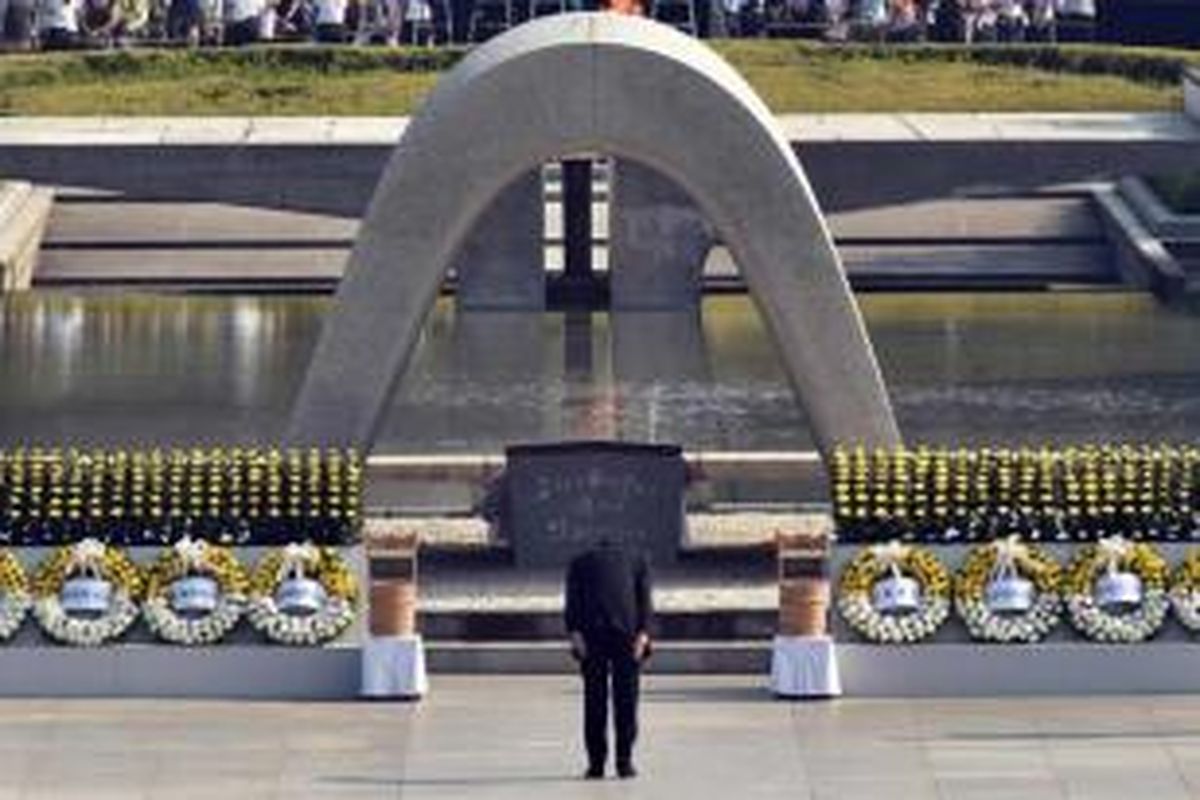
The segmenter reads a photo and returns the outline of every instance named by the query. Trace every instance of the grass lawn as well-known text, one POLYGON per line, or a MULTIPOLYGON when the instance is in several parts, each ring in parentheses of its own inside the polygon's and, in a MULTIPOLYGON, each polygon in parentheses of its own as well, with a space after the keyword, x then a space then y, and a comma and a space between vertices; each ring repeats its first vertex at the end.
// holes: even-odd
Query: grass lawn
MULTIPOLYGON (((832 47, 792 41, 742 40, 714 44, 751 82, 775 112, 1172 110, 1182 105, 1178 73, 1184 62, 1200 63, 1200 55, 1184 51, 1120 49, 1100 47, 1007 47, 973 48, 922 46, 899 48, 872 46, 832 47)), ((329 49, 303 46, 247 50, 133 51, 113 53, 9 55, 0 58, 0 115, 394 115, 411 113, 442 71, 463 56, 460 50, 329 49)))

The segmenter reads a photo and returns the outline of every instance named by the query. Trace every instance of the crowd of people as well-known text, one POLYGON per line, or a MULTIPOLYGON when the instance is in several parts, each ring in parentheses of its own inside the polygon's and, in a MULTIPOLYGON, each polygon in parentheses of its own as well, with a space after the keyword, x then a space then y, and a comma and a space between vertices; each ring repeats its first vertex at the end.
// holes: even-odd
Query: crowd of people
POLYGON ((1049 41, 1090 38, 1097 14, 1096 0, 767 0, 762 14, 741 5, 739 0, 731 0, 737 10, 736 17, 743 32, 750 32, 761 21, 766 29, 806 28, 827 38, 902 41, 936 40, 958 42, 1000 42, 1049 41))
POLYGON ((433 12, 427 0, 0 0, 0 18, 3 22, 3 44, 5 50, 100 48, 145 43, 192 45, 211 44, 235 46, 274 40, 398 44, 405 26, 428 25, 433 12))
MULTIPOLYGON (((392 44, 450 38, 453 30, 449 17, 460 9, 448 0, 0 0, 3 49, 63 49, 116 46, 138 43, 220 44, 232 46, 275 40, 392 44)), ((1055 41, 1062 38, 1086 38, 1096 15, 1096 0, 695 0, 704 30, 719 35, 807 35, 825 38, 900 41, 1055 41), (721 26, 708 25, 717 15, 723 17, 721 26)), ((643 13, 653 13, 656 2, 634 2, 633 7, 643 13)), ((579 3, 563 0, 561 8, 573 8, 579 3)), ((620 0, 611 0, 614 9, 621 5, 620 0)))

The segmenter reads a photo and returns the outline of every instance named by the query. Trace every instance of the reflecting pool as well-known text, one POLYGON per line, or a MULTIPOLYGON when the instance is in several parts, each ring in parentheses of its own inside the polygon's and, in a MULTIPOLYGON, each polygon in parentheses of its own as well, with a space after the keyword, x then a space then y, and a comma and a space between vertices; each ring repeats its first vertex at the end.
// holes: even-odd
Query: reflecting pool
MULTIPOLYGON (((580 437, 608 437, 681 442, 689 448, 786 450, 811 448, 811 437, 752 302, 743 297, 709 297, 700 314, 456 313, 448 300, 438 304, 388 414, 379 450, 389 452, 495 451, 508 442, 580 437)), ((867 294, 859 298, 907 439, 944 442, 1195 439, 1200 430, 1200 318, 1163 309, 1146 295, 1118 292, 1023 294, 867 294)), ((33 293, 0 301, 0 442, 64 442, 270 441, 281 434, 330 299, 324 297, 175 296, 33 293)))

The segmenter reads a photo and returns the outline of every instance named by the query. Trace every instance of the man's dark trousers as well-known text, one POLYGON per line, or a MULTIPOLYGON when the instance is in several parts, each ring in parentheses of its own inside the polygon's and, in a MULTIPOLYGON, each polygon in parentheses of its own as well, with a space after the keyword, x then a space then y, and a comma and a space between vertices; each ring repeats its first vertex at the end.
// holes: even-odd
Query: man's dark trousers
POLYGON ((593 768, 602 769, 607 760, 607 728, 610 680, 613 700, 616 764, 631 764, 633 746, 637 735, 637 708, 641 665, 633 655, 634 639, 628 634, 614 630, 588 633, 585 637, 587 653, 581 664, 585 697, 584 734, 589 763, 593 768))

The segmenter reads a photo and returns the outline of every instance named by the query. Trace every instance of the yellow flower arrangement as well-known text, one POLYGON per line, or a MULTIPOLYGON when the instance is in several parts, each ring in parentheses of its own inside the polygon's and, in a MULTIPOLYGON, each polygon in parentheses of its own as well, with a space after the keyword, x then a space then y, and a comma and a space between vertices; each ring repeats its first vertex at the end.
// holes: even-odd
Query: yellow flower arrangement
POLYGON ((40 564, 31 582, 34 599, 34 611, 39 623, 48 636, 67 644, 83 646, 92 646, 102 644, 119 636, 137 619, 138 603, 144 585, 139 567, 121 550, 93 539, 85 539, 72 545, 57 548, 40 564), (59 598, 68 579, 86 575, 107 582, 111 587, 111 595, 104 613, 95 618, 74 617, 63 606, 59 598))
POLYGON ((172 643, 187 645, 214 644, 234 628, 244 612, 249 581, 246 571, 230 548, 203 541, 186 538, 171 547, 164 549, 147 571, 147 585, 143 613, 148 626, 159 638, 172 643), (177 611, 173 594, 176 582, 193 577, 209 578, 216 583, 216 596, 206 595, 207 603, 199 608, 191 604, 177 611))
MULTIPOLYGON (((1131 572, 1139 576, 1145 589, 1165 589, 1169 579, 1169 566, 1154 546, 1144 542, 1131 542, 1128 553, 1117 561, 1116 568, 1131 572)), ((1098 543, 1090 543, 1080 549, 1068 569, 1065 580, 1066 594, 1090 594, 1095 582, 1108 567, 1108 561, 1104 556, 1098 543)))
POLYGON ((146 597, 152 597, 164 595, 174 582, 191 574, 205 574, 216 580, 223 593, 246 594, 249 584, 247 573, 231 548, 206 542, 204 547, 203 564, 199 567, 184 557, 177 547, 165 548, 146 571, 146 597))
MULTIPOLYGON (((358 595, 357 581, 349 566, 335 548, 314 547, 316 558, 310 562, 308 576, 320 582, 329 596, 355 602, 358 595)), ((266 554, 256 565, 250 580, 250 595, 272 595, 285 575, 286 558, 284 549, 276 549, 266 554)))
POLYGON ((298 544, 294 543, 271 551, 261 558, 251 574, 249 616, 251 624, 273 642, 292 645, 318 645, 336 638, 355 619, 358 600, 358 583, 350 566, 336 549, 316 546, 310 543, 298 544), (318 611, 308 616, 294 615, 276 604, 276 593, 290 577, 302 577, 319 583, 324 594, 318 611))
MULTIPOLYGON (((56 597, 78 562, 76 555, 77 546, 62 546, 54 550, 38 567, 31 582, 33 596, 37 598, 56 597)), ((140 598, 143 585, 143 579, 139 568, 121 549, 101 544, 104 549, 103 556, 95 563, 99 577, 109 581, 129 594, 132 599, 140 598)))
POLYGON ((846 622, 866 639, 881 643, 912 643, 931 636, 945 621, 950 611, 951 575, 938 558, 930 550, 893 541, 887 544, 864 548, 846 566, 839 581, 838 608, 846 622), (920 588, 919 609, 911 615, 897 616, 885 614, 875 607, 873 597, 876 585, 890 575, 896 574, 914 579, 920 588))
POLYGON ((1144 542, 1135 542, 1115 535, 1082 547, 1067 569, 1063 587, 1072 625, 1086 637, 1103 642, 1131 643, 1143 641, 1156 633, 1163 624, 1170 606, 1168 592, 1169 566, 1154 546, 1144 542), (1120 612, 1104 607, 1096 596, 1096 589, 1103 575, 1131 572, 1140 582, 1140 600, 1134 608, 1120 612))
POLYGON ((1006 643, 1040 641, 1059 623, 1061 604, 1062 569, 1050 554, 1038 547, 1013 536, 971 547, 955 578, 955 606, 970 635, 977 640, 1006 643), (1007 593, 989 598, 989 588, 994 586, 1007 593), (1002 583, 1003 579, 1024 583, 1020 588, 1002 583))
POLYGON ((1171 580, 1170 597, 1177 618, 1184 627, 1193 632, 1200 631, 1200 548, 1191 548, 1175 570, 1171 580))
POLYGON ((28 576, 20 561, 12 551, 0 551, 0 640, 7 640, 20 628, 31 605, 28 576))
MULTIPOLYGON (((997 549, 991 543, 971 547, 955 579, 955 595, 958 600, 982 600, 988 583, 997 568, 997 549)), ((1014 565, 1021 576, 1029 579, 1039 593, 1058 593, 1062 579, 1062 568, 1052 556, 1042 549, 1030 544, 1025 544, 1025 551, 1016 556, 1014 565)))

